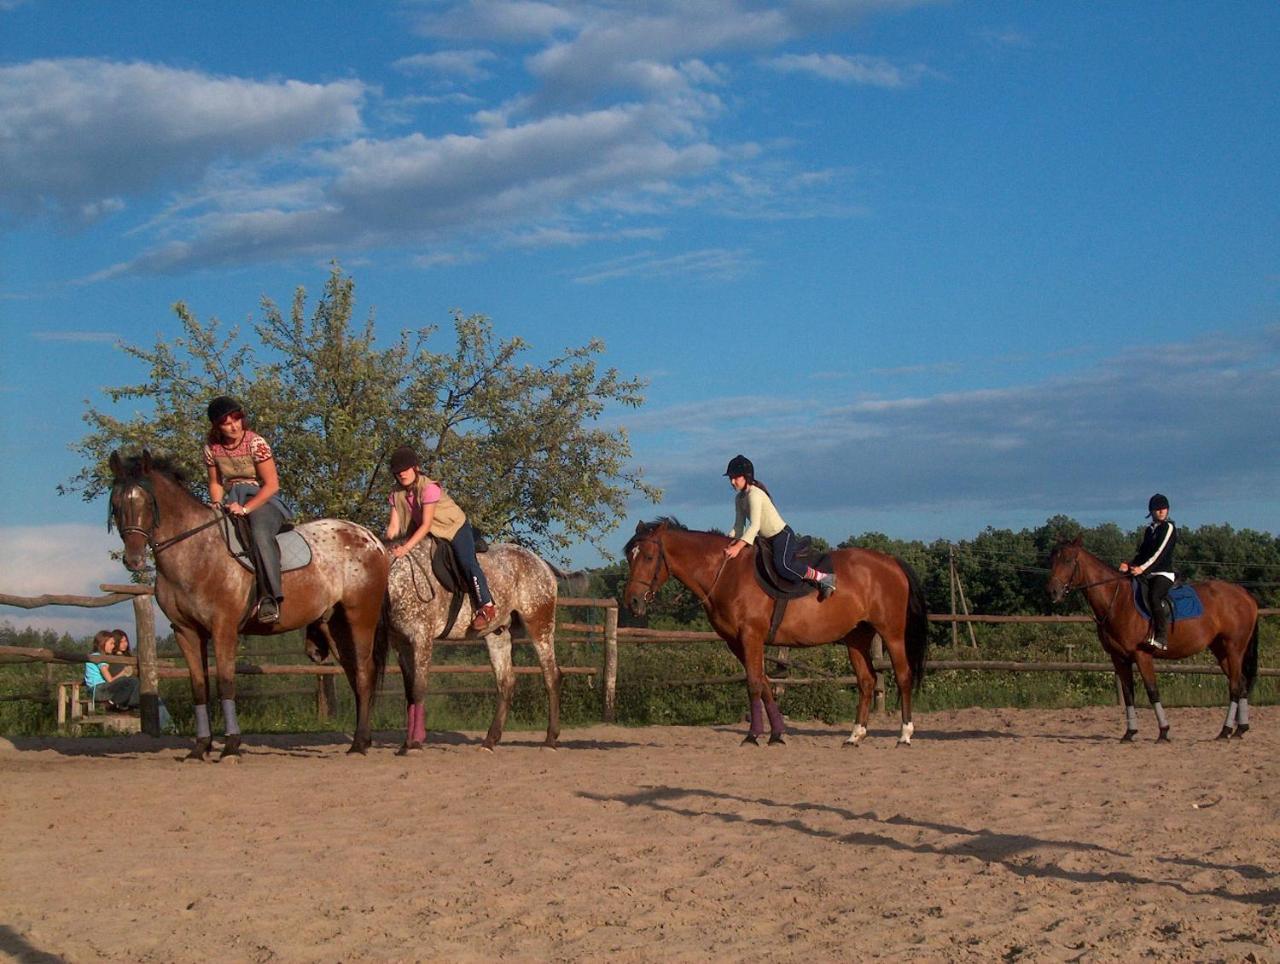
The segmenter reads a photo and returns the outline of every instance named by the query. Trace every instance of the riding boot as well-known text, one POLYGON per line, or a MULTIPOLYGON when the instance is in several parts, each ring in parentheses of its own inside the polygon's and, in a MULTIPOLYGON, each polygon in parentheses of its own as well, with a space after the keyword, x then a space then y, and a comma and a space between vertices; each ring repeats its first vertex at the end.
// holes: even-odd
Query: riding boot
POLYGON ((1168 647, 1168 616, 1163 604, 1155 608, 1152 619, 1153 627, 1153 637, 1151 641, 1152 648, 1161 651, 1166 651, 1168 647))

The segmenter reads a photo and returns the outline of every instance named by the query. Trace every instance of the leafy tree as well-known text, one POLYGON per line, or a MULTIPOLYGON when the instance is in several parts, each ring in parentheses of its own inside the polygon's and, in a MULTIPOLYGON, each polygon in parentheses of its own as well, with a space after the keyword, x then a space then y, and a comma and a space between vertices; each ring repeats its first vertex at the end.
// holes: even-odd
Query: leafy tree
POLYGON ((340 516, 380 529, 386 518, 385 492, 394 484, 386 460, 397 444, 413 444, 428 475, 443 480, 480 530, 542 551, 561 552, 580 539, 596 544, 620 522, 631 493, 656 501, 660 493, 626 465, 632 453, 627 434, 596 425, 607 405, 640 406, 644 382, 596 367, 604 344, 596 339, 537 364, 524 360, 530 347, 522 338, 498 339, 488 318, 453 313, 453 345, 446 351, 433 351, 435 327, 404 330, 389 348, 378 347, 372 314, 360 329, 353 325, 355 282, 334 265, 310 318, 305 289, 298 287, 288 315, 266 298, 251 338, 214 320, 202 323, 183 302, 174 306, 183 334, 150 347, 122 344, 123 352, 148 366, 141 383, 106 389, 111 402, 145 402, 148 410, 122 418, 90 406, 84 417, 91 431, 76 444, 85 466, 59 490, 95 499, 108 485, 107 459, 114 448, 149 449, 175 457, 199 492, 207 479, 199 450, 206 431, 205 406, 215 394, 232 394, 244 403, 252 425, 269 439, 277 456, 283 492, 302 519, 340 516))

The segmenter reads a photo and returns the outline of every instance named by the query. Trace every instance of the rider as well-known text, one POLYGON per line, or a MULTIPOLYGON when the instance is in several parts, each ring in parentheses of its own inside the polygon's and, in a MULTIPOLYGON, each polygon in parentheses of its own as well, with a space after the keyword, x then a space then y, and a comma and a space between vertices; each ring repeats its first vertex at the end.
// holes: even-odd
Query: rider
POLYGON ((474 532, 463 511, 438 483, 419 472, 419 458, 410 446, 401 446, 392 452, 389 464, 398 484, 388 497, 391 510, 386 536, 389 540, 405 539, 390 551, 395 558, 403 557, 428 535, 448 541, 460 566, 470 581, 476 612, 469 629, 476 632, 483 632, 495 619, 496 611, 485 575, 477 559, 474 532))
POLYGON ((215 505, 223 504, 228 514, 248 517, 254 549, 262 568, 259 577, 265 584, 256 612, 256 620, 267 625, 279 620, 279 608, 283 600, 279 546, 275 537, 288 521, 288 513, 279 496, 279 483, 277 469, 270 446, 264 438, 247 427, 242 404, 228 396, 218 396, 210 402, 207 412, 211 427, 202 453, 207 468, 210 502, 215 505))
POLYGON ((735 491, 735 523, 728 536, 734 541, 724 549, 725 555, 733 559, 745 548, 751 545, 758 534, 771 541, 775 568, 783 575, 793 580, 810 582, 819 588, 820 599, 824 600, 835 591, 835 574, 797 565, 795 559, 797 537, 789 525, 781 518, 766 487, 755 479, 753 463, 740 453, 731 459, 725 473, 735 491))
POLYGON ((1148 514, 1152 521, 1144 531, 1142 542, 1132 560, 1120 563, 1119 570, 1143 578, 1148 590, 1148 603, 1154 626, 1153 638, 1149 642, 1153 648, 1163 651, 1168 649, 1168 621, 1162 604, 1175 582, 1173 558, 1176 542, 1176 525, 1169 517, 1169 501, 1165 495, 1158 493, 1149 498, 1148 514))

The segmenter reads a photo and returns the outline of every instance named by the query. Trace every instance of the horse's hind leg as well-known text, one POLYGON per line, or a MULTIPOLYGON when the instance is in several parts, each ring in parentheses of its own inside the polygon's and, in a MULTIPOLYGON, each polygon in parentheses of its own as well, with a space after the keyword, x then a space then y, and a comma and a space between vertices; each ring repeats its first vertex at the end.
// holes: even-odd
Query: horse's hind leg
POLYGON ((870 646, 875 634, 873 629, 860 627, 848 636, 847 648, 850 664, 857 678, 859 698, 855 721, 851 734, 843 745, 848 746, 857 746, 866 736, 870 709, 875 689, 876 673, 871 659, 870 646))
POLYGON ((899 693, 901 720, 901 731, 897 744, 909 746, 914 732, 914 724, 912 720, 912 692, 913 680, 912 671, 906 650, 905 637, 900 635, 887 634, 881 629, 880 634, 890 658, 899 693))
POLYGON ((528 631, 541 667, 548 704, 548 727, 544 745, 551 748, 557 747, 560 730, 560 694, 563 675, 557 664, 554 646, 555 623, 554 608, 551 608, 549 616, 539 622, 537 629, 526 622, 525 626, 528 631))
POLYGON ((514 693, 515 683, 515 675, 511 657, 511 634, 508 630, 487 635, 485 639, 491 664, 495 675, 497 698, 494 715, 482 745, 483 749, 492 751, 501 738, 514 693))
POLYGON ((1242 654, 1232 654, 1220 635, 1209 646, 1228 681, 1229 701, 1227 716, 1216 739, 1227 740, 1233 736, 1242 737, 1249 727, 1247 720, 1247 692, 1242 669, 1242 654), (1244 721, 1239 721, 1243 702, 1244 721))
POLYGON ((1140 650, 1136 655, 1135 660, 1143 680, 1146 691, 1156 717, 1159 729, 1157 742, 1168 742, 1169 723, 1160 699, 1153 659, 1149 654, 1140 650))

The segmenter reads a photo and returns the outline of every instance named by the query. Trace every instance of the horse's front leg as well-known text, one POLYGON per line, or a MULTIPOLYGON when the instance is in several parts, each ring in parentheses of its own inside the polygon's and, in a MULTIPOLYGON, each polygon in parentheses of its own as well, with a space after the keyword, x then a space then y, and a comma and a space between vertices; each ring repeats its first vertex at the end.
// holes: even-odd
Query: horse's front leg
POLYGON ((511 636, 508 628, 485 636, 488 653, 495 677, 497 693, 497 699, 493 718, 482 744, 482 749, 492 751, 500 740, 503 732, 515 689, 515 674, 511 656, 511 636))
POLYGON ((1131 654, 1108 649, 1124 705, 1125 717, 1125 731, 1121 738, 1121 742, 1132 742, 1138 731, 1137 713, 1134 698, 1134 680, 1131 654))
POLYGON ((1159 730, 1157 742, 1168 742, 1169 723, 1160 699, 1157 683, 1157 677, 1152 656, 1144 650, 1138 650, 1135 654, 1135 660, 1158 724, 1159 730))
POLYGON ((764 669, 764 650, 762 638, 739 639, 737 646, 731 645, 734 653, 743 664, 746 676, 750 708, 750 720, 748 733, 742 744, 758 744, 759 738, 763 733, 763 723, 766 709, 770 720, 770 743, 783 742, 783 722, 764 669))
POLYGON ((425 719, 425 698, 432 655, 433 641, 429 636, 422 640, 415 639, 392 629, 392 638, 401 670, 406 700, 406 730, 405 741, 398 753, 403 755, 409 752, 422 750, 427 738, 425 719))
POLYGON ((238 762, 240 757, 241 738, 236 709, 236 669, 235 660, 238 643, 237 628, 229 623, 214 628, 212 635, 220 701, 224 722, 225 741, 219 762, 238 762))
POLYGON ((188 668, 191 688, 196 730, 196 740, 193 748, 185 759, 191 761, 204 761, 211 750, 212 742, 208 709, 209 695, 206 660, 207 656, 207 638, 191 627, 181 627, 174 625, 174 634, 188 668))

